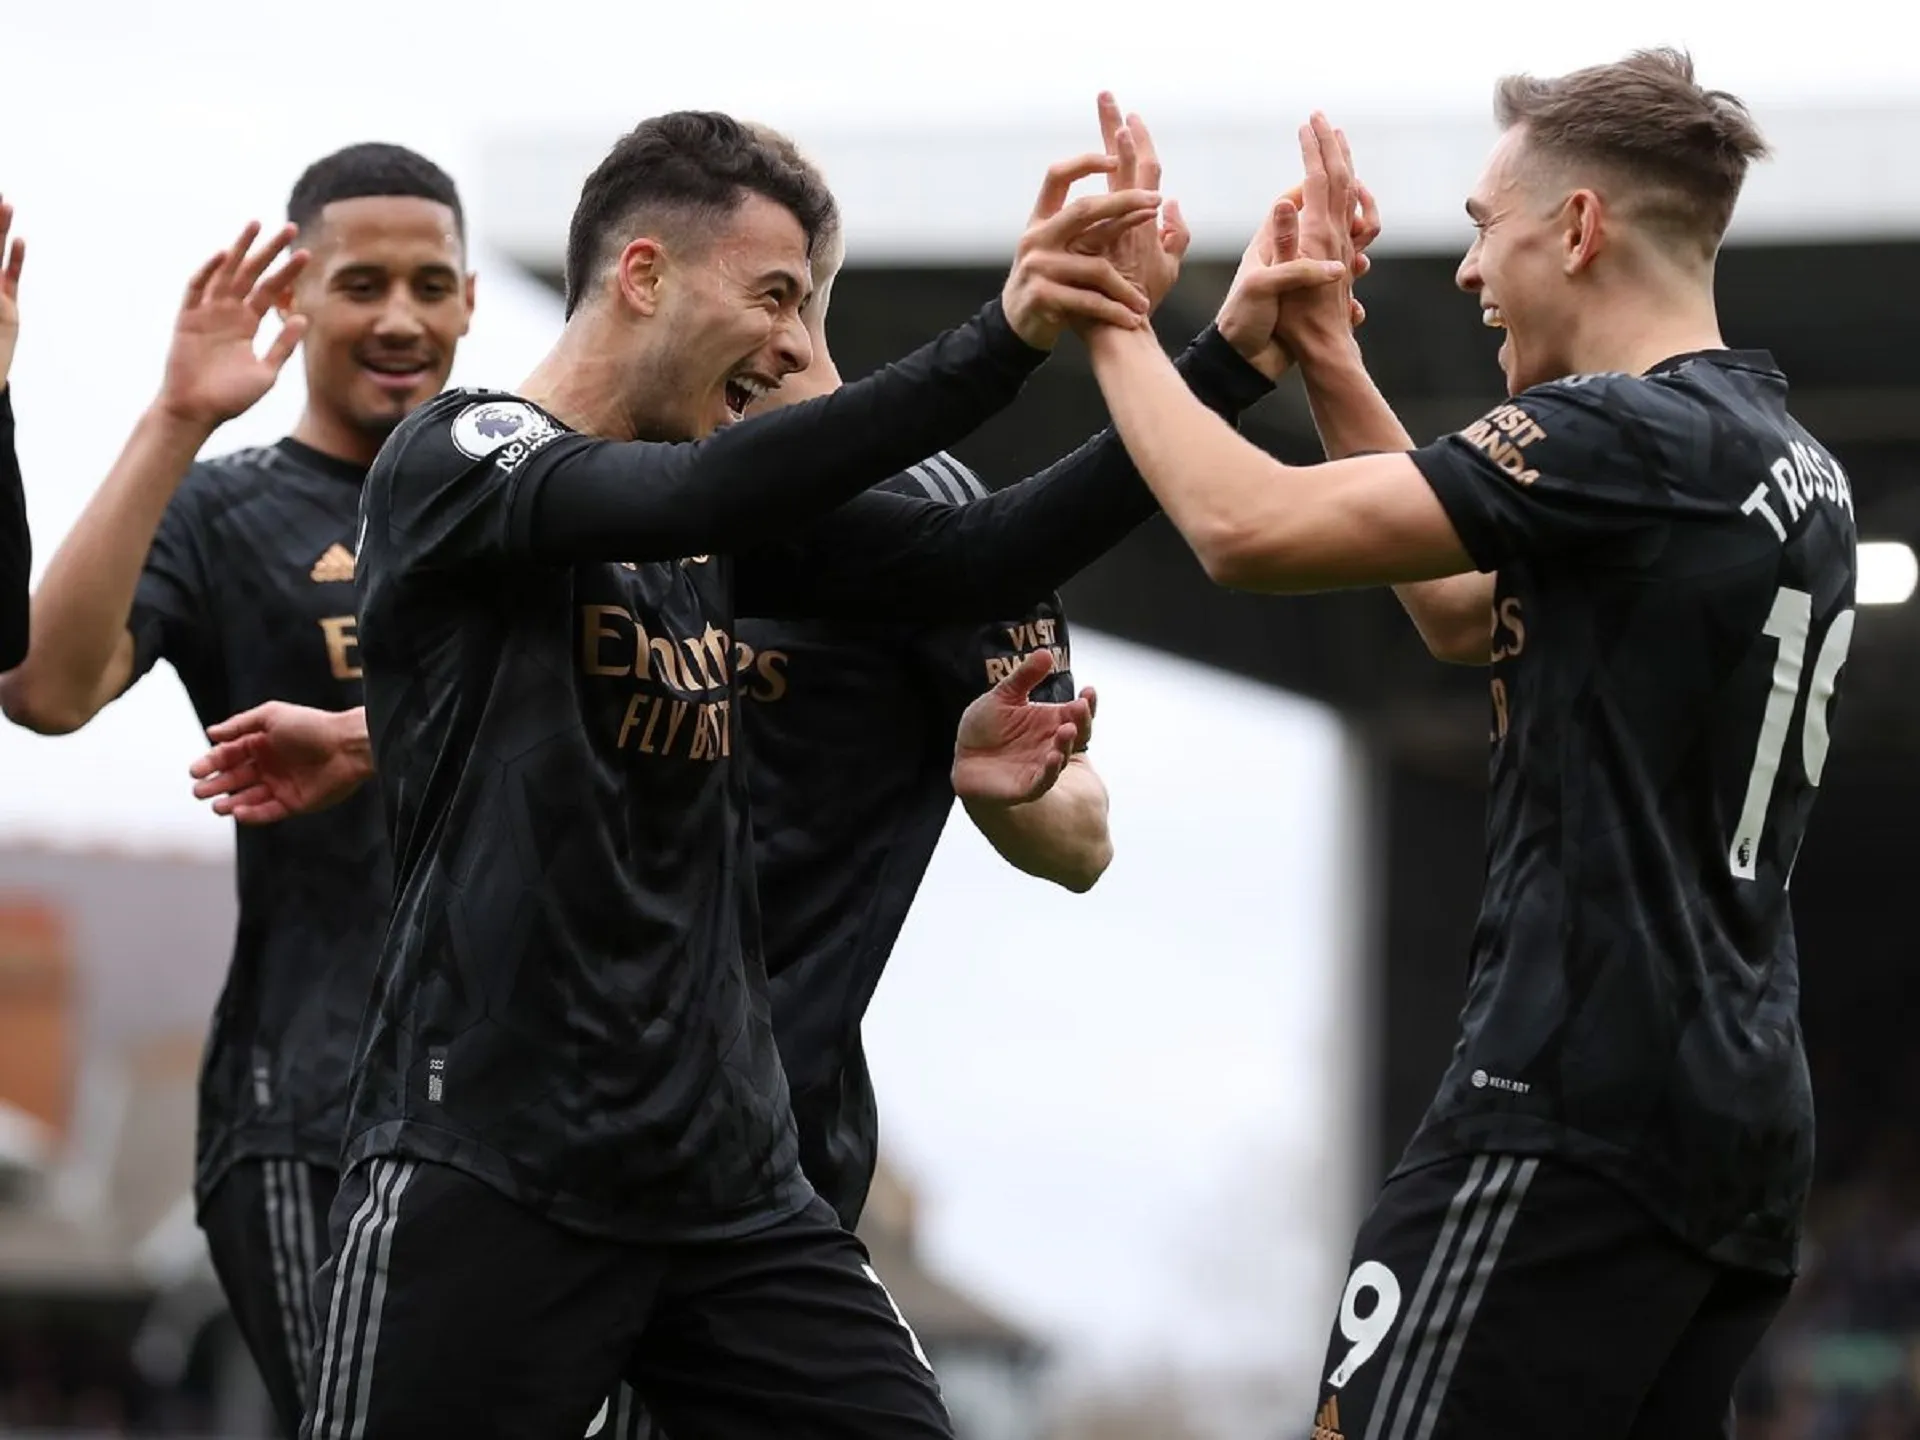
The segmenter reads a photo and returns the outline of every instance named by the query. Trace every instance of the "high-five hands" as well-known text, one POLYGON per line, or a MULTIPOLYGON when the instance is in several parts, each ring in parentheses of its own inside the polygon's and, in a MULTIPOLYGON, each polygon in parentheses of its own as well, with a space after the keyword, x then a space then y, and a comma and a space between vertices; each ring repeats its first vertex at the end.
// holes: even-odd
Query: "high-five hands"
POLYGON ((1297 225, 1297 243, 1302 255, 1341 266, 1341 279, 1320 293, 1296 295, 1279 307, 1275 322, 1276 340, 1296 357, 1352 346, 1352 327, 1365 316, 1352 296, 1352 280, 1365 271, 1364 250, 1380 232, 1378 213, 1371 194, 1357 181, 1346 137, 1318 112, 1298 131, 1304 172, 1297 225))
POLYGON ((1296 311, 1307 312, 1302 318, 1332 324, 1342 295, 1346 301, 1342 335, 1364 324, 1365 309, 1352 294, 1352 281, 1366 274, 1370 264, 1366 251, 1381 232, 1378 210, 1371 193, 1355 180, 1348 186, 1344 213, 1348 216, 1344 245, 1326 237, 1341 212, 1330 188, 1315 187, 1311 167, 1307 179, 1276 201, 1247 247, 1216 323, 1235 348, 1268 378, 1277 380, 1294 360, 1283 332, 1296 311), (1324 271, 1328 286, 1286 282, 1287 266, 1297 260, 1338 263, 1342 269, 1324 271), (1304 209, 1309 188, 1313 186, 1315 242, 1303 241, 1304 209))
POLYGON ((1088 154, 1050 166, 1002 294, 1003 309, 1019 338, 1037 349, 1051 349, 1068 324, 1104 323, 1132 329, 1144 324, 1152 306, 1145 289, 1122 273, 1114 258, 1115 243, 1129 232, 1148 225, 1159 214, 1159 194, 1133 185, 1068 201, 1073 183, 1093 175, 1118 172, 1122 163, 1116 155, 1088 154))
MULTIPOLYGON (((1146 294, 1151 308, 1156 309, 1177 280, 1191 237, 1176 200, 1167 200, 1155 225, 1140 225, 1115 234, 1111 256, 1120 271, 1146 294)), ((1158 194, 1163 170, 1149 130, 1139 114, 1128 114, 1123 121, 1115 96, 1103 91, 1097 99, 1097 113, 1106 155, 1115 162, 1108 179, 1110 191, 1137 189, 1158 194)))
POLYGON ((296 250, 270 275, 267 268, 293 242, 297 229, 290 224, 250 253, 261 226, 251 222, 232 245, 205 262, 189 282, 176 324, 159 401, 160 408, 175 418, 211 429, 246 411, 268 392, 305 331, 305 316, 290 315, 264 355, 254 353, 255 337, 268 311, 288 293, 310 258, 305 250, 296 250))
POLYGON ((9 248, 8 240, 14 213, 12 207, 0 197, 0 262, 4 262, 0 272, 0 389, 6 386, 17 341, 19 328, 18 289, 24 261, 25 241, 15 237, 9 248))

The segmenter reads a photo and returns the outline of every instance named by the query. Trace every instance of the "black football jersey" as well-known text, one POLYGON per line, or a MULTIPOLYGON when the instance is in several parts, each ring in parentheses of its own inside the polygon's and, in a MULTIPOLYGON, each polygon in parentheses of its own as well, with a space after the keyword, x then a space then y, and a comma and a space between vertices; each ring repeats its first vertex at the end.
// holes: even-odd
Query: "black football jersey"
POLYGON ((1536 387, 1414 455, 1478 568, 1496 573, 1487 876, 1455 1058, 1402 1166, 1479 1149, 1552 1153, 1608 1174, 1711 1258, 1778 1273, 1792 1272, 1812 1160, 1813 1111, 1798 1019, 1798 970, 1788 888, 1826 759, 1854 621, 1856 519, 1842 466, 1787 413, 1787 383, 1766 353, 1717 351, 1675 357, 1642 376, 1597 373, 1536 387))
MULTIPOLYGON (((390 902, 391 867, 378 794, 369 787, 330 810, 268 826, 235 827, 238 924, 231 964, 208 1037, 201 1082, 196 1191, 202 1202, 233 1160, 283 1156, 331 1166, 339 1161, 351 1064, 390 902)), ((203 726, 272 699, 337 711, 362 703, 353 551, 363 471, 290 439, 194 464, 163 515, 138 586, 128 626, 134 641, 134 680, 163 658, 176 669, 203 726)))
MULTIPOLYGON (((961 711, 1038 649, 1051 650, 1056 668, 1033 694, 1037 701, 1065 701, 1075 694, 1066 621, 1057 596, 1050 596, 1015 618, 935 627, 904 624, 879 614, 859 621, 740 621, 737 704, 748 748, 757 874, 775 1033, 792 1096, 803 1170, 851 1229, 863 1208, 878 1153, 877 1110, 861 1047, 860 1026, 954 805, 950 768, 961 711)), ((887 482, 885 489, 953 505, 980 500, 987 493, 969 467, 943 452, 887 482)))

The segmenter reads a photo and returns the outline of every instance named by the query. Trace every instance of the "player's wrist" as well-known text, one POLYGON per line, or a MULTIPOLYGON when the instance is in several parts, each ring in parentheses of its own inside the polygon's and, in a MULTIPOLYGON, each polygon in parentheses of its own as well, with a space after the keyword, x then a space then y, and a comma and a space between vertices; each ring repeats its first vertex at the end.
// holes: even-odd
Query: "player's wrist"
POLYGON ((1147 348, 1158 354, 1162 353, 1156 332, 1148 325, 1126 328, 1104 323, 1090 325, 1083 333, 1085 343, 1096 364, 1103 359, 1118 359, 1138 354, 1147 348))
POLYGON ((372 753, 363 709, 356 709, 336 714, 330 722, 331 739, 335 752, 353 767, 355 775, 362 779, 371 778, 373 771, 372 753))
POLYGON ((1331 379, 1348 378, 1365 374, 1364 360, 1358 340, 1350 327, 1327 327, 1313 326, 1280 337, 1294 356, 1296 363, 1309 383, 1320 377, 1331 379))
POLYGON ((149 406, 144 418, 146 428, 165 439, 182 442, 192 441, 196 451, 219 426, 219 419, 204 413, 201 409, 163 389, 149 406))

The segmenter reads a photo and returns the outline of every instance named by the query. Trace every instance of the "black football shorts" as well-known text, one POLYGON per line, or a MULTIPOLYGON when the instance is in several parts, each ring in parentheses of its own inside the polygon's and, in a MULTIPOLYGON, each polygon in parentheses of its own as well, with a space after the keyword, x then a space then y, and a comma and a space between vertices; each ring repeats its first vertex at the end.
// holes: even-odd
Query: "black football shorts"
POLYGON ((589 1432, 619 1440, 643 1425, 635 1400, 676 1440, 952 1440, 953 1432, 933 1374, 915 1338, 870 1268, 865 1250, 819 1199, 795 1216, 744 1237, 693 1243, 633 1245, 585 1235, 558 1226, 455 1168, 384 1157, 362 1163, 345 1176, 331 1215, 333 1255, 316 1285, 315 1304, 323 1326, 305 1435, 312 1440, 485 1440, 582 1440, 589 1432))
POLYGON ((1321 1375, 1313 1440, 1732 1440, 1732 1388, 1791 1288, 1787 1279, 1719 1266, 1684 1245, 1622 1190, 1593 1174, 1551 1159, 1481 1154, 1431 1165, 1390 1180, 1361 1229, 1321 1375))

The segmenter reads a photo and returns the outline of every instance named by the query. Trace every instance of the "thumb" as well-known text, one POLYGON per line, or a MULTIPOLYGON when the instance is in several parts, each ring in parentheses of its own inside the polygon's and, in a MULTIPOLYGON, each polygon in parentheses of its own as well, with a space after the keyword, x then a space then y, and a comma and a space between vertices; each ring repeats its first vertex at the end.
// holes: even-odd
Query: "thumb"
POLYGON ((1274 296, 1311 289, 1337 281, 1345 275, 1346 267, 1337 261, 1309 259, 1295 259, 1266 267, 1249 277, 1246 282, 1246 289, 1255 295, 1274 296))
POLYGON ((1190 246, 1192 237, 1190 230, 1182 214, 1177 200, 1169 200, 1164 207, 1160 238, 1162 249, 1177 260, 1183 258, 1190 246))
POLYGON ((277 373, 291 356, 301 340, 307 326, 307 316, 299 314, 294 314, 287 317, 265 355, 265 362, 273 372, 277 373))
POLYGON ((1284 197, 1271 208, 1261 261, 1268 266, 1289 262, 1297 258, 1299 253, 1299 210, 1290 199, 1284 197))
POLYGON ((1004 698, 1016 704, 1026 703, 1033 689, 1051 673, 1054 665, 1053 655, 1049 649, 1039 649, 1025 656, 1011 674, 1002 680, 996 688, 1004 698))

